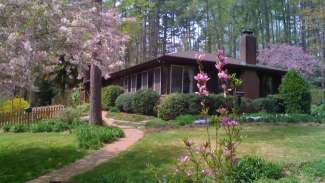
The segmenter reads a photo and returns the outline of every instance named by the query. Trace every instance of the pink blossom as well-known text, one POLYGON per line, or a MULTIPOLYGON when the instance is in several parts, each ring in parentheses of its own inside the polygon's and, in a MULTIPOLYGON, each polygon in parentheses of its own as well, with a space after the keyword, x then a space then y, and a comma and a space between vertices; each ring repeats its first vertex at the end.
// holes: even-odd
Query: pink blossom
POLYGON ((209 168, 206 168, 202 170, 202 174, 205 176, 212 176, 213 174, 213 170, 209 168))
POLYGON ((230 118, 226 117, 225 117, 221 119, 221 124, 225 126, 237 126, 238 124, 238 122, 230 118))
POLYGON ((206 54, 195 54, 194 56, 196 60, 200 62, 204 59, 205 55, 206 54))
POLYGON ((229 112, 228 111, 226 108, 222 107, 217 110, 221 115, 225 115, 229 112))
POLYGON ((179 159, 180 164, 181 163, 185 163, 189 161, 190 159, 191 158, 187 155, 182 155, 179 159))
POLYGON ((230 151, 226 146, 223 150, 223 153, 224 157, 228 158, 231 157, 232 153, 231 149, 230 151))
POLYGON ((192 170, 187 170, 186 173, 187 176, 190 177, 194 174, 193 173, 192 170))
POLYGON ((190 147, 195 143, 191 140, 184 140, 184 142, 187 147, 190 147))
POLYGON ((208 96, 209 94, 208 90, 207 89, 207 81, 211 80, 210 79, 206 73, 202 71, 201 72, 197 74, 194 78, 197 82, 198 92, 196 92, 197 95, 202 96, 208 96))
POLYGON ((199 153, 206 153, 206 149, 207 150, 205 146, 203 145, 199 145, 201 146, 196 147, 196 151, 199 153))
POLYGON ((222 71, 218 73, 218 78, 221 80, 227 81, 229 78, 229 76, 226 71, 222 71))

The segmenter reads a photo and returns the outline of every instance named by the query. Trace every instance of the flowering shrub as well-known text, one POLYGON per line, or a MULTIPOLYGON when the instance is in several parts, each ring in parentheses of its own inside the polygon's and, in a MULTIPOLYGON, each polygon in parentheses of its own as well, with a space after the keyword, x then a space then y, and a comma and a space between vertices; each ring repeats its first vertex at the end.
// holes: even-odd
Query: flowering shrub
MULTIPOLYGON (((195 144, 192 140, 188 139, 184 140, 187 152, 179 158, 178 168, 178 172, 189 180, 195 182, 234 182, 233 170, 236 159, 235 155, 237 146, 241 140, 239 123, 235 120, 229 117, 229 110, 224 107, 220 107, 217 111, 218 115, 214 116, 212 120, 215 130, 215 139, 211 138, 208 124, 206 129, 207 139, 203 144, 195 144), (224 137, 219 136, 219 132, 222 129, 225 133, 224 137)), ((202 109, 201 113, 207 124, 208 122, 208 114, 209 110, 206 103, 206 99, 209 95, 207 85, 207 81, 210 79, 204 71, 202 60, 203 55, 198 56, 199 73, 194 78, 197 82, 198 92, 196 92, 197 95, 202 97, 201 103, 202 109)), ((224 67, 227 62, 223 51, 219 51, 218 56, 219 62, 215 64, 218 74, 219 82, 223 91, 224 98, 227 98, 228 93, 235 88, 230 88, 228 83, 232 81, 227 71, 224 67)), ((236 86, 236 84, 229 85, 232 86, 236 86)))

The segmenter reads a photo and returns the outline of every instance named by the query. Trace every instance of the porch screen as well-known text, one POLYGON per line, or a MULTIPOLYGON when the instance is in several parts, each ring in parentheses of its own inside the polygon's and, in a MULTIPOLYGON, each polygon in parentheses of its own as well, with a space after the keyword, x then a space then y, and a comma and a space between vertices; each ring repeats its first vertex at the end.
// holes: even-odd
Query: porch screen
POLYGON ((192 93, 193 91, 193 82, 194 72, 192 67, 184 66, 178 66, 172 65, 171 68, 170 92, 173 93, 177 92, 182 93, 192 93))
POLYGON ((154 68, 154 91, 159 92, 157 93, 161 94, 161 72, 160 68, 156 68, 155 70, 154 68))
POLYGON ((171 69, 171 93, 180 92, 178 93, 182 92, 182 88, 183 88, 182 84, 183 78, 183 67, 179 66, 172 66, 171 69))
POLYGON ((154 72, 155 71, 151 70, 149 71, 148 72, 148 88, 153 89, 154 83, 154 72))
POLYGON ((147 89, 148 87, 148 79, 147 72, 143 72, 142 75, 142 89, 147 89))

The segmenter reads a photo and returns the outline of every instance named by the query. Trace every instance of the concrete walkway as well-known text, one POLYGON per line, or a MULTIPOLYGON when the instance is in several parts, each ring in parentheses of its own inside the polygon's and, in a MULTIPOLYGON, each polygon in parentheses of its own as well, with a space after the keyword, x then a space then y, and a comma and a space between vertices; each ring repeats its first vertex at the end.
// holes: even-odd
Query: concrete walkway
MULTIPOLYGON (((49 173, 36 179, 26 182, 29 183, 42 183, 57 182, 61 181, 63 182, 67 181, 73 177, 80 174, 90 170, 103 163, 111 159, 134 144, 141 139, 144 135, 143 131, 125 126, 121 126, 126 136, 111 144, 108 144, 99 150, 75 162, 65 166, 62 168, 49 173)), ((114 120, 106 118, 107 111, 102 113, 104 123, 107 125, 118 126, 113 124, 114 120)))

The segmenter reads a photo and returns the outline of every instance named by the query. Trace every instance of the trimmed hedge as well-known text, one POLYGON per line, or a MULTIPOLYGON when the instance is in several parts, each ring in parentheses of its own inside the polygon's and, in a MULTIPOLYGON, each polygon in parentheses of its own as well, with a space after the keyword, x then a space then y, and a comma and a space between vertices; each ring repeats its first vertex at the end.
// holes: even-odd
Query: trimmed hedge
POLYGON ((155 113, 155 107, 158 101, 159 101, 159 97, 160 97, 158 93, 150 89, 143 89, 145 90, 140 90, 136 92, 132 98, 133 98, 132 103, 132 111, 135 113, 147 115, 154 115, 155 113))
POLYGON ((288 72, 282 80, 282 82, 279 89, 281 97, 283 98, 285 106, 285 109, 287 113, 305 113, 309 114, 310 113, 311 103, 311 98, 310 89, 308 85, 304 80, 303 78, 297 71, 293 70, 289 70, 288 72))
POLYGON ((283 113, 284 111, 284 106, 283 101, 279 96, 275 95, 269 95, 268 97, 264 98, 259 98, 254 100, 252 104, 255 110, 259 112, 276 113, 283 113))
POLYGON ((113 85, 106 87, 102 89, 102 104, 105 109, 109 109, 111 107, 115 106, 115 102, 118 96, 124 93, 124 89, 121 87, 116 85, 113 85))
POLYGON ((130 93, 125 93, 123 94, 122 94, 117 98, 115 102, 116 106, 120 111, 130 113, 134 110, 132 110, 132 105, 133 97, 134 95, 130 93))
POLYGON ((188 111, 189 105, 188 98, 189 97, 184 94, 176 93, 163 97, 158 107, 158 117, 163 119, 165 120, 169 120, 174 119, 178 116, 184 114, 186 114, 188 111))

